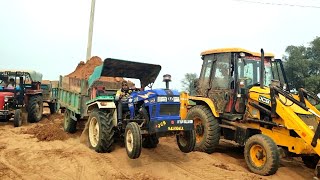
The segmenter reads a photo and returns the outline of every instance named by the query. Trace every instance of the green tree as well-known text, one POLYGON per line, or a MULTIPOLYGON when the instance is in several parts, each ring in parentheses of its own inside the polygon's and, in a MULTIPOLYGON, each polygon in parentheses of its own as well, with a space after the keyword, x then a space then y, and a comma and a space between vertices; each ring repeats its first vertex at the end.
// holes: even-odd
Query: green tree
POLYGON ((283 59, 284 59, 284 65, 286 74, 288 78, 289 84, 291 88, 297 89, 302 87, 308 90, 317 94, 320 93, 320 36, 311 41, 309 47, 303 46, 295 46, 291 45, 286 48, 286 54, 283 59))
POLYGON ((197 74, 195 73, 186 73, 184 78, 185 79, 181 80, 183 90, 187 92, 192 95, 196 94, 195 93, 195 91, 194 84, 197 78, 197 74))

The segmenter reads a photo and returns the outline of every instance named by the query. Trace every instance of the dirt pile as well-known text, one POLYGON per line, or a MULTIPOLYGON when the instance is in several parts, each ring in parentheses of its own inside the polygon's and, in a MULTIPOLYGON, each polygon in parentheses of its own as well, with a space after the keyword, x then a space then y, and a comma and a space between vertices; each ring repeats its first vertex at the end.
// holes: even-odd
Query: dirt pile
MULTIPOLYGON (((75 70, 71 73, 65 76, 67 77, 78 78, 87 80, 93 72, 95 68, 95 67, 99 66, 103 64, 103 62, 101 58, 97 56, 93 56, 93 57, 89 59, 86 63, 84 61, 80 61, 75 70)), ((124 79, 120 77, 102 77, 98 80, 104 82, 120 82, 124 81, 124 79)), ((128 81, 128 83, 129 87, 135 86, 134 85, 134 83, 130 81, 128 81)))
POLYGON ((94 68, 100 65, 102 65, 102 61, 103 62, 100 57, 96 56, 91 57, 86 63, 83 61, 81 61, 73 72, 67 75, 67 77, 71 77, 84 79, 88 79, 90 75, 91 75, 94 70, 94 68))
POLYGON ((23 131, 24 134, 29 134, 33 135, 40 141, 46 141, 61 140, 65 140, 69 138, 67 134, 62 130, 61 125, 57 124, 50 123, 48 124, 40 125, 38 124, 31 128, 24 130, 23 131))
MULTIPOLYGON (((89 59, 86 63, 84 61, 80 61, 80 62, 76 68, 73 72, 67 75, 67 77, 71 77, 84 79, 88 79, 93 72, 95 68, 96 67, 102 65, 103 62, 101 58, 97 56, 93 56, 93 57, 89 59)), ((99 79, 100 81, 113 82, 121 82, 125 79, 117 77, 116 77, 103 77, 99 79)))

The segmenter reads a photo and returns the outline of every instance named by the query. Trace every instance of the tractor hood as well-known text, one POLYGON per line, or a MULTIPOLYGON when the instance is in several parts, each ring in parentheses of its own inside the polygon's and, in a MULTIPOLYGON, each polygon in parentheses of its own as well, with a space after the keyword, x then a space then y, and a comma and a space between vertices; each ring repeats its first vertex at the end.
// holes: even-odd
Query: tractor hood
POLYGON ((141 98, 145 99, 154 97, 159 96, 180 96, 179 92, 175 90, 165 89, 152 89, 154 90, 149 90, 137 92, 134 92, 130 95, 133 97, 139 96, 137 97, 141 98))
POLYGON ((108 77, 119 77, 132 78, 139 79, 141 82, 141 87, 145 87, 155 81, 161 69, 161 65, 143 63, 123 60, 108 58, 104 60, 103 65, 96 67, 93 73, 89 78, 89 85, 90 87, 93 83, 93 82, 103 76, 108 77))

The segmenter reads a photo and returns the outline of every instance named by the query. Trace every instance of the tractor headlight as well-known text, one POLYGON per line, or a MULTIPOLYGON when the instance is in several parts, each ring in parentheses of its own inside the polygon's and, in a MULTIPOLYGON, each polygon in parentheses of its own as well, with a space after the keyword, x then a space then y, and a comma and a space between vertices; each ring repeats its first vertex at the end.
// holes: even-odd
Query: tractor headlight
POLYGON ((180 102, 180 97, 173 97, 173 101, 176 102, 180 102))
POLYGON ((157 102, 167 102, 167 97, 157 97, 157 102))

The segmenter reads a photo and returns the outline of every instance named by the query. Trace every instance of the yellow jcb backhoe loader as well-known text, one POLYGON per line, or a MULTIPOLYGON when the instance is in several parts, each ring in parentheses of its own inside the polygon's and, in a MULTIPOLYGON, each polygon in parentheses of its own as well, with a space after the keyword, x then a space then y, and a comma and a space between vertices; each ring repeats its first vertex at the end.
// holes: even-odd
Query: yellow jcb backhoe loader
POLYGON ((274 59, 274 55, 269 53, 264 54, 262 48, 260 53, 256 53, 240 48, 226 48, 224 49, 215 49, 202 52, 201 55, 203 63, 199 79, 195 82, 196 96, 190 96, 185 93, 181 93, 181 117, 187 119, 193 119, 196 133, 196 150, 206 152, 211 154, 219 143, 220 138, 233 141, 244 147, 244 157, 249 170, 257 174, 264 175, 270 175, 276 173, 280 162, 280 155, 295 156, 300 156, 307 167, 315 168, 319 160, 320 150, 320 143, 319 139, 320 133, 319 119, 320 112, 313 106, 319 102, 319 98, 303 89, 299 89, 297 94, 290 93, 281 59, 274 59))

